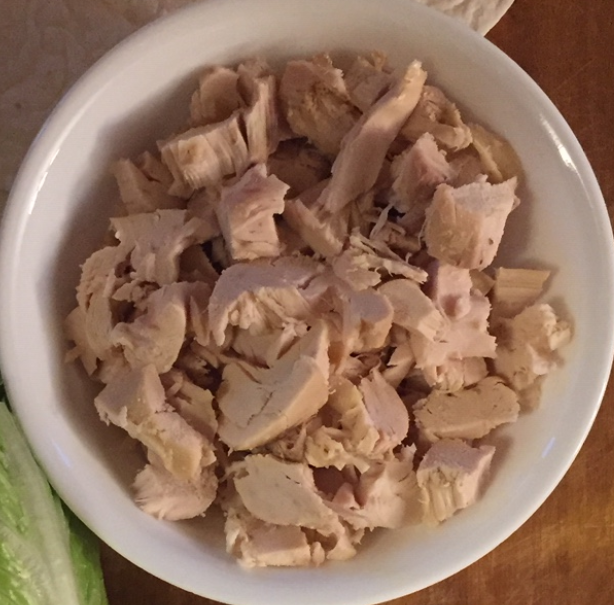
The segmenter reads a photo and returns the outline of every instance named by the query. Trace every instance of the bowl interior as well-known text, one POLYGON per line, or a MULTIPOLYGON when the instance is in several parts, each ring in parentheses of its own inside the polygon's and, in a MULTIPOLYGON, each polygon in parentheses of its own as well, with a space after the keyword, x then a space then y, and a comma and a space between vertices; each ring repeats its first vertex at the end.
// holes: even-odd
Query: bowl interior
POLYGON ((2 230, 0 288, 3 298, 0 322, 0 354, 14 407, 37 454, 59 494, 98 535, 121 554, 157 576, 193 592, 230 603, 365 604, 391 599, 437 582, 483 556, 513 532, 535 511, 563 476, 585 438, 599 406, 611 365, 614 309, 612 286, 612 238, 604 203, 587 160, 561 116, 532 81, 502 53, 461 24, 406 0, 388 0, 386 6, 367 0, 228 0, 195 6, 146 28, 106 56, 75 86, 53 114, 30 151, 12 193, 2 230), (259 54, 276 63, 326 50, 347 53, 376 49, 387 52, 393 65, 402 67, 415 57, 467 114, 508 138, 521 157, 527 176, 520 207, 512 215, 499 258, 520 266, 545 266, 555 271, 547 299, 574 322, 574 341, 565 351, 565 365, 547 381, 541 407, 491 438, 500 450, 483 500, 439 528, 375 532, 355 560, 318 569, 243 571, 225 552, 220 517, 175 524, 155 521, 139 511, 130 499, 129 484, 142 461, 133 443, 119 430, 102 426, 91 403, 96 389, 74 365, 65 365, 62 320, 73 305, 80 264, 99 245, 118 197, 108 167, 115 158, 135 155, 183 124, 198 71, 206 65, 232 63, 259 54))

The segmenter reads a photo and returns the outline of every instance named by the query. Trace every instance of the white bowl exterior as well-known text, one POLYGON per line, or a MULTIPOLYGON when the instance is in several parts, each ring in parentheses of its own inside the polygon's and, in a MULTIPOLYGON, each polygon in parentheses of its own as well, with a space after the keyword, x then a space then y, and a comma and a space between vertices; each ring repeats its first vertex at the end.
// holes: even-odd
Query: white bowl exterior
POLYGON ((269 605, 273 603, 359 605, 389 600, 435 583, 480 558, 516 530, 540 505, 564 475, 586 437, 602 398, 612 362, 614 304, 612 235, 603 199, 587 160, 565 122, 537 86, 504 54, 460 24, 406 0, 387 0, 386 5, 368 0, 228 0, 197 5, 144 29, 106 56, 71 90, 44 127, 20 171, 5 214, 0 251, 0 355, 13 404, 32 445, 56 489, 75 512, 111 547, 149 572, 194 593, 230 603, 269 605), (528 173, 523 204, 512 217, 503 258, 556 268, 548 297, 574 319, 574 341, 565 353, 566 364, 547 381, 541 408, 495 436, 502 453, 483 499, 439 528, 376 532, 356 559, 315 569, 243 571, 224 550, 219 518, 180 524, 159 522, 138 511, 127 489, 138 461, 134 446, 116 429, 104 429, 91 405, 94 389, 79 371, 61 361, 66 350, 60 321, 72 307, 80 264, 98 246, 117 198, 108 167, 112 160, 142 151, 183 123, 198 69, 209 64, 230 64, 258 53, 279 61, 328 49, 385 50, 396 67, 418 58, 457 103, 477 119, 507 137, 518 152, 528 173))

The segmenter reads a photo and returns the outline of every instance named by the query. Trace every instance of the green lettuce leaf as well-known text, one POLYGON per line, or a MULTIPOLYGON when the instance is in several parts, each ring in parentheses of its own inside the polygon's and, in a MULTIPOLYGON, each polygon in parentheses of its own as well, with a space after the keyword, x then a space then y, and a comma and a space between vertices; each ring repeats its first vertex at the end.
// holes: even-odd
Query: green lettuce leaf
POLYGON ((4 389, 0 378, 0 475, 0 604, 6 605, 108 605, 99 558, 98 542, 88 529, 65 507, 50 486, 32 454, 16 419, 6 405, 4 389))

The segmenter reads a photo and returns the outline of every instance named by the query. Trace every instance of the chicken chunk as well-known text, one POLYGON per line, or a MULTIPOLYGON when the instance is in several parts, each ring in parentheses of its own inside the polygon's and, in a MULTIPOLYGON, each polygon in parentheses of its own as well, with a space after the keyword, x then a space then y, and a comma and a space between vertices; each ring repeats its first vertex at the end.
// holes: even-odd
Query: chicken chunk
POLYGON ((328 180, 319 183, 303 192, 300 196, 286 203, 284 218, 288 224, 305 243, 316 253, 326 257, 331 257, 339 254, 342 250, 348 235, 349 223, 349 214, 347 210, 332 214, 315 203, 322 192, 328 184, 328 180))
POLYGON ((259 335, 255 335, 246 330, 238 330, 231 342, 232 349, 242 358, 253 364, 265 367, 272 367, 275 363, 297 340, 305 335, 307 331, 307 324, 297 323, 259 335))
POLYGON ((411 343, 407 340, 396 347, 386 365, 386 368, 382 371, 382 375, 391 386, 396 389, 400 384, 408 375, 410 371, 415 365, 415 356, 411 347, 411 343))
POLYGON ((392 164, 392 173, 394 177, 392 188, 393 195, 392 202, 395 208, 404 214, 400 223, 412 233, 419 232, 424 221, 426 209, 432 198, 437 186, 448 181, 452 176, 452 170, 443 153, 439 150, 432 134, 426 133, 419 138, 414 145, 400 155, 396 157, 392 164))
POLYGON ((186 374, 176 369, 174 369, 161 377, 166 388, 166 394, 169 405, 194 428, 213 443, 218 427, 218 422, 215 408, 213 403, 214 399, 213 393, 208 389, 203 388, 191 381, 186 374), (170 387, 166 387, 166 383, 170 383, 170 387))
POLYGON ((300 527, 288 525, 279 525, 268 523, 256 518, 241 505, 228 507, 226 515, 225 530, 227 551, 235 556, 243 566, 248 568, 273 566, 278 567, 319 565, 325 561, 325 553, 320 543, 316 542, 310 544, 304 531, 300 527))
POLYGON ((452 151, 456 151, 466 148, 472 141, 471 129, 463 123, 459 110, 445 95, 442 90, 434 86, 425 85, 415 110, 404 125, 401 132, 403 136, 411 141, 416 141, 426 133, 432 134, 438 144, 452 151))
POLYGON ((361 380, 359 389, 363 397, 365 407, 374 427, 378 431, 379 438, 374 447, 374 451, 390 451, 402 442, 407 435, 409 428, 409 417, 407 409, 396 391, 383 377, 379 371, 374 370, 370 377, 361 380))
MULTIPOLYGON (((569 342, 571 335, 571 325, 566 321, 559 319, 550 305, 543 303, 530 306, 511 319, 501 320, 496 327, 499 338, 499 344, 494 362, 495 372, 504 378, 511 387, 521 394, 535 383, 540 376, 544 376, 556 367, 558 360, 557 350, 569 342)), ((522 396, 520 402, 525 402, 522 396)))
POLYGON ((550 271, 531 269, 512 269, 500 267, 496 269, 492 295, 493 305, 493 314, 499 317, 513 317, 529 306, 535 303, 542 293, 544 285, 550 275, 550 271))
POLYGON ((394 84, 394 78, 389 67, 385 55, 378 53, 373 53, 371 57, 358 56, 354 61, 345 76, 345 82, 351 102, 364 113, 394 84))
POLYGON ((316 413, 328 400, 328 350, 329 342, 326 324, 320 322, 295 344, 269 369, 254 368, 249 374, 237 364, 226 364, 223 373, 223 383, 216 395, 221 414, 218 433, 221 440, 234 450, 248 450, 271 441, 285 431, 305 421, 316 413))
POLYGON ((469 124, 472 136, 472 145, 479 155, 484 171, 492 182, 499 183, 514 177, 520 179, 523 172, 521 162, 513 148, 508 141, 498 136, 477 124, 469 124))
POLYGON ((449 317, 445 327, 434 340, 429 339, 418 333, 411 333, 412 348, 416 357, 416 365, 426 373, 435 366, 442 366, 451 359, 461 360, 476 357, 495 357, 496 342, 494 336, 488 332, 488 319, 490 312, 490 303, 485 296, 477 292, 471 292, 468 311, 461 317, 454 319, 449 317))
POLYGON ((203 516, 215 499, 217 491, 218 481, 212 466, 205 467, 197 477, 190 480, 180 479, 161 466, 147 464, 137 475, 133 484, 133 489, 135 493, 135 502, 144 512, 157 518, 172 521, 191 519, 198 516, 203 516))
POLYGON ((255 69, 245 65, 240 65, 238 69, 240 87, 247 102, 248 107, 243 110, 243 119, 245 127, 250 163, 265 163, 269 156, 278 146, 281 136, 277 95, 277 84, 275 75, 263 72, 267 69, 263 66, 255 69))
POLYGON ((319 493, 315 484, 312 470, 305 464, 280 461, 269 455, 249 455, 241 462, 235 463, 232 467, 234 485, 245 507, 254 517, 271 524, 285 526, 296 526, 313 530, 322 536, 321 543, 326 551, 327 558, 341 560, 354 556, 355 549, 352 543, 353 532, 341 522, 338 515, 329 507, 319 493))
POLYGON ((461 359, 447 358, 442 364, 435 366, 428 366, 422 369, 424 378, 428 385, 435 387, 440 391, 445 392, 454 392, 459 390, 476 384, 487 376, 489 372, 485 359, 482 357, 465 357, 461 359))
POLYGON ((173 186, 178 190, 184 190, 186 186, 193 191, 202 187, 219 185, 224 177, 242 174, 249 165, 250 159, 247 144, 242 134, 239 114, 233 114, 226 121, 191 129, 171 139, 159 144, 162 160, 172 173, 175 180, 169 192, 173 193, 173 186))
POLYGON ((261 334, 275 328, 282 328, 286 322, 301 321, 312 315, 313 306, 304 296, 307 286, 321 270, 318 264, 306 258, 292 257, 265 262, 239 263, 223 271, 215 285, 209 304, 209 320, 214 341, 220 346, 225 342, 227 326, 237 326, 254 334, 261 334))
POLYGON ((350 101, 341 70, 335 68, 327 56, 321 56, 311 60, 288 61, 280 81, 279 94, 285 116, 293 132, 300 136, 305 137, 326 155, 334 156, 338 153, 342 140, 355 124, 359 114, 350 101))
POLYGON ((515 196, 516 178, 497 185, 486 183, 475 183, 463 186, 456 189, 444 184, 437 188, 431 206, 427 209, 424 233, 424 238, 430 255, 442 261, 456 266, 473 269, 482 269, 491 264, 497 252, 508 215, 519 202, 515 196))
POLYGON ((401 79, 357 122, 344 139, 339 154, 332 165, 332 178, 317 203, 332 213, 339 211, 356 198, 370 189, 376 182, 381 170, 387 152, 402 126, 416 106, 426 78, 426 73, 419 62, 413 61, 401 79))
POLYGON ((390 302, 394 311, 393 322, 411 332, 416 332, 423 335, 427 340, 435 340, 442 332, 446 326, 445 318, 429 297, 424 294, 417 283, 408 279, 396 279, 387 282, 378 288, 378 292, 386 297, 390 302))
POLYGON ((340 487, 329 506, 349 524, 358 529, 372 529, 378 527, 396 529, 421 522, 422 508, 420 502, 420 492, 413 466, 414 447, 403 447, 400 452, 390 459, 373 463, 366 472, 362 473, 356 485, 345 483, 340 487))
POLYGON ((190 106, 190 112, 191 122, 194 127, 205 126, 224 121, 231 117, 235 112, 243 107, 244 103, 238 88, 239 75, 235 70, 220 66, 215 66, 205 70, 199 78, 199 86, 192 96, 190 106))
POLYGON ((417 426, 424 437, 431 441, 442 439, 461 439, 470 440, 482 438, 500 425, 516 421, 519 413, 518 395, 497 377, 492 376, 485 378, 473 387, 453 392, 443 392, 435 389, 429 395, 414 406, 414 415, 417 426))
POLYGON ((288 189, 287 185, 274 176, 268 176, 264 164, 258 164, 251 168, 235 183, 222 189, 221 199, 215 210, 230 256, 234 261, 251 260, 262 257, 278 257, 281 252, 280 243, 273 215, 282 213, 284 209, 284 196, 288 189))
POLYGON ((66 361, 70 362, 80 358, 83 365, 88 375, 93 375, 97 368, 98 363, 98 358, 91 346, 88 339, 86 327, 86 316, 85 312, 81 307, 77 306, 69 313, 64 322, 64 328, 67 338, 74 343, 74 347, 66 354, 66 361))
POLYGON ((187 323, 186 300, 186 284, 176 283, 165 286, 154 292, 148 297, 145 313, 131 322, 120 322, 113 329, 110 335, 110 342, 115 346, 121 347, 128 363, 134 368, 153 365, 159 373, 167 372, 175 362, 184 343, 187 323))
POLYGON ((437 186, 447 181, 452 176, 452 171, 444 153, 439 149, 433 136, 429 133, 425 133, 414 144, 401 154, 395 157, 391 167, 394 180, 392 188, 395 195, 395 207, 401 212, 406 212, 418 202, 431 199, 437 186))
POLYGON ((143 443, 160 462, 165 469, 180 480, 193 480, 201 475, 202 469, 213 463, 216 457, 210 442, 194 429, 167 405, 163 387, 154 367, 150 365, 133 371, 119 379, 109 383, 96 398, 94 403, 102 420, 108 424, 112 423, 128 432, 130 436, 143 443))
POLYGON ((417 482, 422 492, 423 518, 426 523, 435 525, 445 520, 461 509, 465 508, 476 501, 495 452, 495 447, 486 445, 474 448, 459 440, 441 440, 434 444, 426 453, 417 470, 417 482))
POLYGON ((122 202, 128 214, 136 214, 163 209, 178 209, 183 207, 184 201, 179 198, 169 194, 164 184, 150 179, 129 159, 122 159, 115 163, 112 170, 117 182, 122 202))
POLYGON ((111 223, 116 232, 116 236, 126 249, 130 250, 130 263, 132 267, 132 277, 144 281, 167 285, 177 281, 179 274, 179 259, 182 252, 190 246, 202 240, 200 231, 204 224, 197 218, 189 219, 185 210, 161 210, 150 213, 146 213, 111 219, 111 223))
POLYGON ((382 275, 395 276, 401 276, 419 283, 426 281, 427 275, 426 271, 407 262, 391 250, 382 242, 370 240, 356 232, 349 236, 349 246, 341 255, 331 261, 331 265, 335 274, 345 281, 355 289, 359 290, 376 285, 381 281, 382 275))
POLYGON ((249 455, 241 462, 232 465, 233 480, 236 490, 247 510, 257 518, 268 523, 279 525, 291 525, 326 531, 339 522, 337 516, 325 503, 319 494, 314 482, 312 471, 307 465, 280 461, 273 456, 249 455))

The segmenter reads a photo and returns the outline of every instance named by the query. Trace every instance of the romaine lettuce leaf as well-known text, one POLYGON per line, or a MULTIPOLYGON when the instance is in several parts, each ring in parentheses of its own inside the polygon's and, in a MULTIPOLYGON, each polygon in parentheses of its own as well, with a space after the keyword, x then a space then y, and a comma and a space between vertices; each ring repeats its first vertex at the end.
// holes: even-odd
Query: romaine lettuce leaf
POLYGON ((98 553, 98 543, 89 531, 63 504, 51 488, 30 450, 16 419, 7 407, 0 377, 0 603, 6 605, 107 605, 107 600, 98 553))

